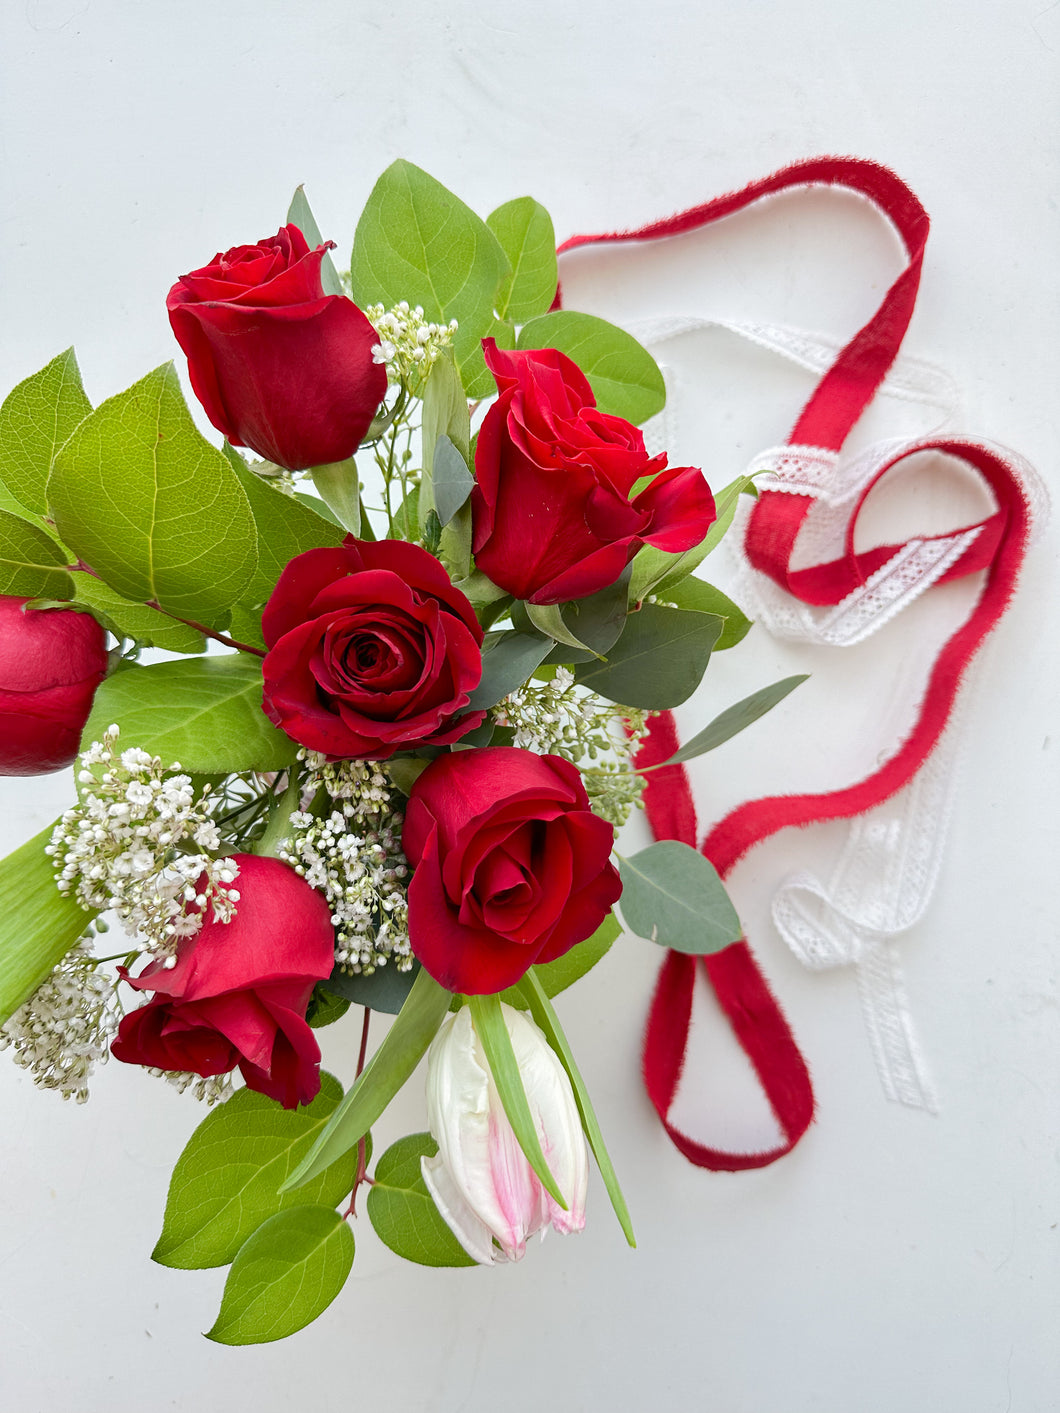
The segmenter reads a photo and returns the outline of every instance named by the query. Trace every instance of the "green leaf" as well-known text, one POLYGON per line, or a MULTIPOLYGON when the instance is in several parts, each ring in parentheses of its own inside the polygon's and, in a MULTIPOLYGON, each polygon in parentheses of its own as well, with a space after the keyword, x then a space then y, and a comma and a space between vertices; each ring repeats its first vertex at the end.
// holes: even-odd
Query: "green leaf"
POLYGON ((623 632, 629 611, 629 587, 632 568, 628 564, 614 583, 585 598, 562 605, 561 612, 564 623, 586 646, 586 652, 574 658, 561 647, 554 649, 544 661, 550 664, 571 663, 575 661, 586 661, 608 654, 623 632))
POLYGON ((426 970, 421 968, 406 1001, 380 1046, 356 1082, 343 1099, 308 1154, 290 1175, 282 1190, 287 1190, 307 1182, 354 1147, 368 1131, 409 1077, 426 1051, 449 1007, 451 993, 434 981, 426 970))
POLYGON ((0 510, 0 594, 28 597, 50 598, 67 601, 72 597, 73 590, 69 574, 64 569, 69 559, 61 547, 42 529, 15 514, 0 510))
MULTIPOLYGON (((340 546, 344 537, 344 529, 298 498, 286 495, 244 464, 235 468, 238 480, 247 498, 256 527, 258 548, 258 565, 241 596, 245 603, 258 609, 268 600, 283 570, 291 559, 311 549, 340 546)), ((321 511, 327 510, 322 501, 314 501, 321 511)))
POLYGON ((431 481, 435 507, 441 526, 446 526, 467 502, 474 484, 474 478, 467 465, 465 458, 447 435, 443 433, 438 438, 433 451, 431 481))
POLYGON ((96 914, 83 909, 73 898, 60 894, 55 884, 53 860, 43 851, 50 840, 55 825, 50 825, 0 862, 0 1025, 34 992, 83 933, 96 914))
POLYGON ((469 710, 478 710, 494 706, 511 692, 524 685, 551 649, 551 639, 513 631, 490 634, 483 644, 482 677, 478 686, 470 695, 469 710))
POLYGON ((423 307, 425 318, 435 322, 459 321, 453 345, 458 365, 479 351, 479 342, 492 325, 497 292, 510 273, 510 265, 497 238, 475 213, 425 171, 402 159, 393 163, 378 179, 357 225, 351 259, 352 296, 362 308, 377 301, 391 307, 401 300, 423 307))
POLYGON ((476 1033, 481 1040, 492 1078, 508 1120, 524 1155, 541 1183, 563 1210, 568 1210, 568 1205, 547 1164, 529 1106, 518 1065, 499 1000, 496 995, 476 995, 469 998, 472 1019, 476 1033))
POLYGON ((518 349, 556 348, 572 359, 588 379, 601 411, 618 416, 638 425, 662 410, 665 404, 665 384, 655 360, 630 334, 595 316, 571 311, 553 311, 531 320, 522 327, 517 340, 518 349))
POLYGON ((230 461, 199 434, 185 405, 173 365, 168 363, 104 404, 83 421, 58 454, 48 486, 49 503, 61 538, 119 594, 138 603, 155 601, 173 614, 217 626, 248 587, 257 565, 257 538, 248 501, 230 461))
POLYGON ((738 702, 715 718, 663 764, 677 764, 694 758, 714 749, 745 729, 773 708, 793 690, 808 678, 809 674, 799 674, 788 677, 759 690, 738 702))
POLYGON ((84 393, 74 351, 71 347, 50 362, 46 367, 16 386, 0 407, 0 478, 7 489, 27 510, 43 516, 47 509, 45 492, 55 453, 91 411, 91 405, 84 393))
POLYGON ((512 268, 512 276, 502 284, 496 303, 497 314, 521 323, 548 310, 556 293, 558 273, 553 223, 547 209, 528 195, 505 203, 487 216, 486 223, 496 236, 512 268))
MULTIPOLYGON (((287 213, 287 222, 296 225, 305 237, 311 250, 325 243, 306 197, 303 185, 299 185, 296 189, 287 213)), ((344 291, 341 280, 336 270, 330 254, 325 253, 320 268, 321 284, 326 295, 343 295, 344 291)))
MULTIPOLYGON (((307 508, 318 517, 341 530, 343 529, 338 519, 332 510, 320 499, 305 492, 296 492, 293 499, 307 508)), ((363 538, 373 538, 369 535, 364 535, 363 538)))
POLYGON ((438 553, 439 558, 454 582, 467 578, 470 573, 472 537, 472 521, 470 504, 465 503, 442 528, 438 553))
POLYGON ((630 1247, 636 1246, 630 1214, 586 1087, 576 1064, 572 1050, 540 979, 532 967, 519 985, 525 1002, 529 1007, 532 1016, 563 1065, 570 1079, 585 1134, 598 1165, 614 1210, 630 1247))
POLYGON ((230 1345, 256 1344, 281 1339, 301 1329, 318 1317, 336 1297, 349 1275, 354 1257, 354 1238, 348 1225, 333 1209, 316 1206, 304 1206, 281 1212, 264 1223, 242 1246, 233 1263, 225 1286, 218 1318, 206 1337, 230 1345))
POLYGON ((356 537, 360 534, 362 514, 360 495, 360 484, 355 460, 351 457, 343 461, 324 464, 311 469, 311 477, 315 488, 342 528, 356 537))
MULTIPOLYGON (((606 954, 621 931, 620 923, 612 911, 592 935, 552 962, 536 964, 529 969, 534 975, 547 996, 551 997, 560 993, 590 971, 606 954)), ((500 1000, 520 1009, 526 1004, 520 989, 520 984, 499 993, 500 1000)))
POLYGON ((666 590, 666 598, 680 609, 712 614, 723 619, 724 624, 713 650, 720 651, 733 647, 743 639, 752 626, 751 622, 737 605, 720 590, 705 581, 692 575, 666 590))
POLYGON ((160 757, 165 765, 179 761, 183 769, 196 774, 247 770, 278 771, 293 760, 298 745, 270 724, 261 708, 262 687, 260 661, 239 653, 134 666, 105 680, 98 691, 82 739, 85 744, 101 738, 106 727, 114 722, 121 728, 120 749, 136 746, 160 757))
POLYGON ((411 794, 412 786, 430 763, 430 758, 423 756, 400 756, 391 758, 384 763, 384 769, 398 789, 407 796, 411 794))
POLYGON ((740 476, 726 486, 715 497, 717 517, 710 529, 703 544, 703 555, 711 553, 724 536, 733 521, 741 494, 758 495, 752 476, 740 476))
POLYGON ((724 488, 714 499, 718 516, 700 545, 680 553, 667 553, 646 544, 634 558, 630 596, 632 601, 639 602, 650 594, 673 599, 669 590, 686 579, 718 543, 733 519, 740 494, 754 489, 751 477, 741 476, 724 488))
POLYGON ((318 984, 312 993, 306 1015, 307 1022, 313 1030, 323 1028, 341 1019, 349 1009, 351 1002, 322 984, 318 984))
POLYGON ((434 452, 442 436, 446 436, 460 454, 466 465, 470 460, 470 418, 466 394, 456 369, 448 357, 441 357, 433 365, 423 392, 421 435, 424 462, 421 479, 419 503, 419 517, 421 525, 426 523, 429 513, 436 509, 432 485, 434 452))
POLYGON ((664 709, 676 706, 692 695, 704 675, 714 645, 723 628, 723 620, 713 615, 646 604, 637 612, 629 615, 624 632, 609 653, 607 661, 580 665, 575 670, 576 680, 597 693, 622 704, 649 709, 664 709))
POLYGON ((399 971, 395 965, 379 967, 369 975, 345 973, 336 967, 326 983, 327 988, 349 1002, 361 1005, 377 1012, 395 1015, 399 1013, 413 986, 421 967, 416 961, 408 971, 399 971))
POLYGON ((162 1232, 151 1258, 162 1265, 183 1269, 200 1269, 229 1263, 262 1222, 283 1209, 315 1204, 334 1207, 352 1189, 357 1161, 346 1158, 325 1170, 310 1185, 278 1196, 279 1185, 303 1157, 342 1097, 342 1087, 332 1075, 322 1072, 320 1094, 307 1106, 288 1111, 271 1099, 244 1088, 209 1113, 191 1137, 176 1164, 169 1187, 162 1232))
POLYGON ((77 571, 71 574, 74 604, 89 610, 103 626, 116 636, 133 639, 142 644, 184 654, 196 654, 205 651, 207 641, 200 632, 154 609, 125 599, 93 575, 77 571))
MULTIPOLYGON (((469 399, 478 400, 494 396, 497 390, 495 378, 485 364, 481 339, 475 346, 458 358, 457 362, 463 387, 469 399)), ((495 319, 482 334, 482 339, 491 338, 499 348, 509 350, 516 348, 516 331, 513 323, 507 319, 495 319)))
POLYGON ((395 513, 394 518, 394 529, 398 537, 411 541, 418 541, 420 524, 419 517, 420 487, 413 486, 395 513))
POLYGON ((578 638, 567 625, 559 604, 538 605, 527 602, 524 606, 526 615, 533 627, 554 641, 581 652, 588 652, 595 658, 599 656, 589 646, 578 638))
POLYGON ((657 842, 628 859, 620 858, 619 865, 623 888, 620 905, 626 927, 641 937, 681 952, 698 955, 716 952, 741 939, 743 933, 737 914, 713 865, 697 850, 674 839, 657 842))
POLYGON ((422 1176, 420 1158, 437 1154, 437 1144, 429 1133, 416 1133, 395 1142, 379 1159, 367 1200, 367 1213, 378 1236, 396 1254, 409 1261, 432 1267, 463 1267, 476 1265, 454 1236, 432 1200, 422 1176))

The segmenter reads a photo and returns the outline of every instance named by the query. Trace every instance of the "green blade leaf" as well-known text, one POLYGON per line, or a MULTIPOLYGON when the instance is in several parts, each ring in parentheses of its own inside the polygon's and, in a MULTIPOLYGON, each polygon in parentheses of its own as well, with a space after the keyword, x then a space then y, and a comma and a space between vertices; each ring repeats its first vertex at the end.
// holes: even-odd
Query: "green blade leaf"
POLYGON ((162 1265, 184 1269, 208 1268, 229 1263, 262 1222, 283 1209, 316 1204, 333 1207, 353 1188, 357 1159, 350 1154, 321 1173, 313 1182, 298 1190, 278 1195, 279 1185, 303 1157, 342 1097, 342 1087, 332 1075, 321 1073, 321 1091, 309 1105, 288 1111, 263 1095, 244 1088, 209 1113, 191 1137, 176 1164, 169 1188, 162 1231, 151 1258, 162 1265))
POLYGON ((717 516, 703 543, 703 556, 709 554, 716 548, 733 521, 741 494, 758 495, 752 476, 740 476, 726 486, 715 497, 717 516))
POLYGON ((63 550, 44 530, 15 514, 0 510, 0 594, 23 597, 48 598, 66 601, 72 597, 73 589, 70 577, 64 567, 69 560, 63 550))
POLYGON ((540 979, 531 968, 519 985, 525 1004, 529 1006, 532 1017, 544 1034, 563 1065, 570 1079, 585 1134, 598 1165, 612 1205, 629 1245, 635 1248, 636 1242, 629 1211, 587 1090, 562 1027, 540 979))
POLYGON ((71 347, 13 389, 0 408, 0 481, 22 506, 38 515, 45 515, 47 508, 45 492, 55 454, 92 409, 83 389, 74 351, 71 347))
POLYGON ((662 410, 665 404, 665 387, 661 372, 651 354, 629 334, 599 317, 572 311, 554 311, 528 321, 517 336, 518 349, 556 348, 572 359, 588 379, 601 411, 618 416, 638 425, 662 410))
POLYGON ((252 512, 232 465, 196 429, 182 397, 175 369, 168 363, 104 404, 83 421, 57 456, 48 485, 49 504, 62 540, 124 598, 139 602, 156 601, 171 613, 217 626, 246 589, 257 566, 257 541, 252 512))
POLYGON ((334 1210, 320 1206, 303 1206, 281 1212, 267 1220, 240 1248, 227 1279, 217 1319, 206 1338, 232 1346, 276 1341, 300 1330, 317 1318, 336 1297, 348 1277, 354 1258, 354 1238, 348 1225, 334 1210))
POLYGON ((740 921, 714 866, 697 850, 679 841, 666 840, 657 842, 628 859, 618 860, 623 888, 620 905, 625 925, 638 936, 684 953, 703 955, 719 951, 743 937, 740 921))
POLYGON ((60 894, 55 886, 53 860, 43 852, 55 828, 52 824, 0 861, 0 1025, 32 994, 79 938, 96 914, 83 909, 73 898, 60 894))
POLYGON ((640 708, 659 709, 675 707, 692 695, 703 677, 712 650, 724 626, 724 620, 714 615, 645 604, 638 612, 630 614, 621 637, 608 654, 607 662, 580 664, 575 670, 576 681, 613 701, 640 708))
POLYGON ((556 292, 558 276, 555 235, 552 220, 546 208, 529 196, 511 200, 494 210, 486 219, 486 223, 496 236, 512 268, 511 277, 502 284, 495 307, 498 315, 523 323, 550 308, 556 292))
POLYGON ((438 1211, 422 1177, 420 1158, 437 1154, 437 1144, 429 1133, 416 1133, 395 1142, 379 1159, 367 1200, 367 1213, 378 1236, 396 1254, 411 1262, 434 1267, 464 1267, 478 1264, 463 1249, 438 1211))
POLYGON ((434 178, 405 160, 395 161, 378 179, 357 225, 351 259, 352 296, 361 307, 378 302, 391 307, 401 300, 423 308, 426 319, 435 322, 459 321, 454 346, 458 366, 480 352, 480 340, 491 328, 497 291, 511 273, 509 263, 495 235, 479 217, 434 178))
POLYGON ((84 744, 101 738, 106 727, 114 722, 121 728, 120 749, 136 746, 160 757, 166 766, 177 760, 186 771, 205 774, 245 770, 278 771, 293 760, 298 745, 270 724, 261 708, 262 687, 260 661, 243 653, 133 666, 106 679, 97 692, 82 738, 84 744))
MULTIPOLYGON (((287 213, 287 222, 296 225, 301 231, 312 250, 325 243, 306 197, 303 185, 299 185, 296 189, 287 213)), ((321 283, 325 294, 332 295, 343 295, 344 291, 341 280, 336 270, 330 254, 325 253, 320 268, 321 283)))
POLYGON ((467 502, 474 484, 474 479, 464 457, 448 436, 444 433, 438 437, 433 453, 431 479, 435 508, 442 526, 446 526, 467 502))
POLYGON ((552 639, 513 631, 490 634, 485 641, 482 657, 482 677, 478 686, 470 695, 469 710, 481 710, 495 705, 510 693, 523 685, 544 659, 551 649, 552 639))
POLYGON ((469 999, 473 1024, 483 1047, 492 1077, 506 1115, 524 1155, 541 1183, 563 1210, 568 1210, 568 1205, 547 1164, 529 1106, 518 1065, 498 997, 494 995, 476 995, 469 999))
POLYGON ((714 749, 745 729, 779 703, 796 687, 806 680, 810 674, 796 674, 761 689, 741 700, 717 716, 701 731, 662 764, 669 765, 687 761, 714 749))
POLYGON ((328 463, 311 469, 311 476, 314 486, 320 497, 332 512, 342 528, 356 537, 360 535, 362 512, 360 496, 360 484, 355 460, 351 457, 341 462, 328 463))
POLYGON ((751 622, 739 607, 718 588, 694 576, 690 576, 681 582, 666 589, 665 598, 680 609, 712 614, 721 618, 724 624, 712 651, 719 651, 731 648, 741 641, 751 629, 751 622))
POLYGON ((117 637, 131 638, 142 644, 184 654, 197 654, 205 651, 207 641, 200 632, 154 609, 125 599, 93 575, 78 571, 71 573, 74 604, 89 610, 101 624, 117 637))
MULTIPOLYGON (((592 935, 552 962, 536 964, 529 969, 549 998, 557 995, 590 971, 606 954, 621 931, 621 925, 612 911, 592 935)), ((526 1006, 518 984, 499 993, 499 1000, 517 1008, 526 1006)))
POLYGON ((354 1147, 368 1131, 410 1076, 427 1049, 448 1009, 452 996, 432 978, 426 970, 421 969, 405 1003, 380 1046, 359 1078, 343 1099, 316 1140, 311 1150, 291 1174, 281 1190, 285 1191, 307 1182, 354 1147))

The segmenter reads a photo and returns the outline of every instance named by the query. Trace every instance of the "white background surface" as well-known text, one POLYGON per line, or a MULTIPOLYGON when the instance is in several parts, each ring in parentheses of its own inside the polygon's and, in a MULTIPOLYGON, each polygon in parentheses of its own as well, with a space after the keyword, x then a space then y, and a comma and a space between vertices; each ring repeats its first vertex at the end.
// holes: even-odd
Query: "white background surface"
MULTIPOLYGON (((628 1252, 597 1185, 585 1235, 535 1246, 519 1268, 434 1273, 401 1263, 358 1221, 358 1256, 346 1290, 318 1323, 282 1345, 230 1350, 207 1343, 224 1272, 179 1273, 150 1264, 171 1166, 203 1110, 133 1068, 107 1066, 87 1107, 61 1106, 0 1057, 0 1409, 31 1413, 392 1409, 402 1413, 697 1408, 723 1413, 1043 1413, 1058 1406, 1057 891, 1056 528, 1042 537, 978 680, 946 866, 931 911, 902 944, 913 1010, 941 1096, 937 1118, 886 1104, 876 1080, 850 974, 803 974, 767 922, 768 890, 797 862, 827 868, 836 840, 826 832, 770 842, 740 870, 736 901, 815 1073, 820 1119, 793 1156, 764 1171, 727 1177, 693 1170, 668 1144, 638 1084, 639 1039, 658 954, 627 938, 562 1007, 635 1216, 640 1249, 628 1252)), ((935 221, 907 351, 947 366, 966 392, 960 428, 1019 448, 1057 488, 1056 88, 1060 9, 1041 0, 638 3, 332 3, 9 0, 0 27, 3 64, 0 387, 4 391, 73 342, 94 402, 175 354, 163 302, 173 278, 224 248, 274 231, 299 181, 345 257, 357 214, 379 170, 400 154, 427 168, 482 213, 527 191, 551 209, 559 235, 640 224, 732 188, 804 154, 848 152, 888 163, 920 194, 935 221)), ((567 304, 618 318, 655 312, 762 317, 846 335, 865 319, 900 266, 888 229, 851 198, 793 197, 656 251, 576 257, 566 267, 567 304)), ((811 383, 736 345, 705 335, 667 353, 683 380, 673 452, 724 485, 757 450, 783 439, 811 383)), ((792 724, 813 730, 799 769, 850 780, 884 748, 859 665, 817 663, 799 716, 773 718, 695 771, 703 820, 742 797, 787 786, 792 724)), ((682 720, 686 731, 751 685, 802 665, 767 640, 719 664, 682 720)), ((0 784, 5 848, 50 822, 72 796, 66 776, 0 784)), ((377 1148, 424 1122, 415 1085, 377 1133, 377 1148)), ((354 1025, 327 1032, 326 1062, 347 1080, 353 1071, 354 1025)), ((728 1110, 728 1132, 769 1139, 754 1096, 728 1110)), ((896 409, 880 406, 876 430, 904 431, 896 409)), ((917 507, 945 516, 945 496, 920 491, 917 507)))

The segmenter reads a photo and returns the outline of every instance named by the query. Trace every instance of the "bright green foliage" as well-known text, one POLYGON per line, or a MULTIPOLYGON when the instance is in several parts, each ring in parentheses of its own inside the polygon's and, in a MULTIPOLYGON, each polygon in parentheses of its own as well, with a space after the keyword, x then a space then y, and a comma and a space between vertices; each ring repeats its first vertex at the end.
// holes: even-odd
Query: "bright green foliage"
POLYGON ((661 373, 654 359, 631 335, 604 320, 592 315, 560 310, 541 315, 524 325, 518 336, 518 349, 558 348, 575 362, 588 379, 601 411, 624 418, 638 426, 665 406, 665 387, 661 373))
POLYGON ((306 1157, 293 1171, 284 1186, 285 1190, 307 1182, 354 1147, 381 1114, 409 1077, 426 1051, 448 1009, 452 995, 421 968, 405 1003, 380 1046, 359 1078, 340 1103, 306 1157))
POLYGON ((241 596, 245 603, 258 609, 267 601, 287 563, 299 554, 314 548, 339 546, 342 542, 344 531, 298 500, 281 492, 243 464, 233 467, 249 503, 257 531, 258 557, 257 567, 241 596))
POLYGON ((695 849, 679 841, 667 840, 655 843, 628 859, 619 859, 623 889, 620 905, 625 925, 636 934, 665 947, 700 956, 718 951, 743 937, 740 921, 713 865, 695 849))
POLYGON ((173 365, 168 363, 101 406, 82 423, 57 456, 48 487, 48 502, 63 541, 121 595, 137 602, 156 602, 171 613, 216 627, 226 621, 229 608, 246 591, 257 566, 257 540, 250 505, 231 464, 196 429, 185 405, 173 365))
POLYGON ((457 364, 475 368, 475 379, 463 378, 468 396, 482 395, 480 341, 493 323, 496 294, 511 274, 509 262, 495 235, 474 212, 431 176, 407 161, 397 160, 382 174, 372 191, 357 226, 351 259, 351 281, 354 300, 362 308, 378 302, 390 307, 403 300, 423 308, 426 320, 441 323, 456 318, 459 324, 454 343, 457 364))
POLYGON ((256 1344, 281 1339, 305 1327, 321 1314, 339 1293, 351 1270, 354 1257, 354 1238, 348 1225, 333 1209, 320 1206, 302 1206, 278 1213, 263 1224, 239 1250, 226 1282, 220 1312, 207 1337, 217 1342, 234 1345, 256 1344))
POLYGON ((283 1209, 316 1204, 335 1207, 353 1187, 357 1155, 348 1155, 301 1188, 279 1195, 277 1189, 303 1157, 342 1097, 342 1087, 334 1077, 322 1072, 320 1094, 307 1106, 287 1111, 270 1098, 244 1088, 209 1113, 190 1138, 173 1171, 162 1231, 151 1258, 160 1264, 187 1270, 228 1264, 261 1223, 283 1209))
POLYGON ((547 209, 530 196, 510 200, 489 214, 486 222, 497 238, 512 267, 512 276, 501 286, 496 305, 498 316, 522 323, 548 310, 555 296, 558 274, 553 223, 547 209))
POLYGON ((716 748, 752 724, 776 705, 807 678, 809 674, 798 674, 781 680, 761 689, 738 702, 720 714, 668 759, 667 764, 680 763, 694 758, 716 748))
MULTIPOLYGON (((592 935, 552 962, 538 964, 529 968, 546 995, 552 997, 563 991, 590 971, 606 954, 622 930, 614 913, 610 913, 592 935)), ((498 994, 501 1000, 515 1007, 525 1006, 520 983, 498 994)))
POLYGON ((476 710, 491 707, 525 683, 550 651, 551 639, 514 631, 507 631, 488 635, 484 641, 482 659, 482 679, 470 697, 469 709, 476 710))
POLYGON ((379 1238, 400 1257, 419 1264, 434 1267, 462 1267, 476 1264, 459 1243, 439 1213, 422 1177, 420 1158, 435 1156, 438 1147, 429 1133, 416 1133, 395 1142, 379 1159, 367 1200, 367 1214, 379 1238))
POLYGON ((84 393, 74 351, 71 347, 58 356, 43 369, 20 383, 6 398, 0 411, 0 480, 22 506, 39 516, 46 513, 46 487, 56 452, 91 411, 91 405, 84 393))
POLYGON ((733 647, 743 639, 752 626, 750 621, 739 607, 718 588, 694 576, 689 576, 666 590, 662 597, 679 608, 721 617, 723 626, 712 651, 720 651, 733 647))
POLYGON ((73 899, 60 894, 55 886, 52 860, 44 852, 54 828, 50 826, 0 861, 0 1025, 7 1019, 43 981, 84 932, 95 913, 86 911, 73 899))
MULTIPOLYGON (((314 249, 325 242, 311 210, 303 185, 298 185, 287 212, 287 222, 295 224, 305 237, 310 249, 314 249)), ((320 266, 321 283, 325 294, 332 295, 340 295, 344 293, 341 280, 336 270, 330 254, 325 253, 320 266)))
POLYGON ((68 560, 61 547, 42 529, 15 514, 0 510, 0 594, 68 600, 72 593, 70 577, 64 568, 68 560))
POLYGON ((607 661, 582 664, 575 669, 576 681, 611 700, 644 709, 667 709, 678 705, 693 694, 705 673, 710 654, 724 626, 722 619, 714 615, 645 604, 640 611, 630 615, 621 637, 607 655, 607 661))
POLYGON ((132 666, 108 678, 99 688, 82 739, 84 745, 101 738, 110 723, 120 725, 120 749, 136 746, 160 757, 165 767, 176 761, 188 772, 206 774, 250 770, 280 770, 294 759, 297 745, 269 723, 261 708, 262 685, 260 663, 255 657, 239 653, 132 666))
POLYGON ((200 632, 154 609, 125 599, 101 580, 84 572, 77 571, 70 574, 75 605, 89 610, 101 624, 116 636, 134 639, 141 644, 186 654, 196 654, 205 651, 206 640, 200 632))

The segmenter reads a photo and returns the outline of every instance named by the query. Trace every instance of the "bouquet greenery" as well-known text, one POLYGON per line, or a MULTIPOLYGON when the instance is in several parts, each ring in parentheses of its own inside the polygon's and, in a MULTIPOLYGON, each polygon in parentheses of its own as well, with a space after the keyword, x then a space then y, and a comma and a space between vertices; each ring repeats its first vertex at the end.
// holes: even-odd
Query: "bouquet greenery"
MULTIPOLYGON (((618 935, 617 902, 628 930, 662 946, 703 953, 736 941, 741 926, 710 863, 688 845, 667 840, 622 859, 613 844, 653 769, 636 763, 652 713, 679 705, 698 687, 714 650, 735 646, 749 625, 734 603, 693 573, 729 525, 746 478, 713 495, 701 471, 648 453, 639 425, 663 407, 663 379, 649 354, 618 327, 559 307, 553 224, 540 203, 520 197, 481 219, 425 172, 398 161, 379 178, 357 226, 348 274, 339 275, 300 189, 277 236, 227 251, 174 284, 167 305, 197 399, 225 441, 217 448, 197 431, 170 364, 92 409, 69 350, 11 392, 0 413, 0 769, 25 775, 76 765, 77 799, 57 823, 0 863, 0 1038, 41 1085, 83 1101, 94 1062, 112 1053, 216 1102, 177 1162, 155 1260, 182 1268, 232 1265, 211 1339, 236 1344, 278 1339, 311 1322, 339 1292, 355 1257, 350 1218, 362 1185, 374 1230, 399 1256, 431 1266, 518 1259, 533 1232, 582 1227, 590 1149, 629 1242, 633 1229, 592 1105, 549 998, 591 969, 618 935), (399 1139, 373 1165, 371 1130, 426 1053, 428 1130, 399 1139), (360 1062, 350 1089, 321 1071, 317 1032, 354 1006, 361 1016, 360 1062), (367 1064, 370 1012, 395 1018, 367 1064), (121 943, 99 945, 115 922, 121 943)), ((787 679, 730 708, 672 757, 683 760, 716 746, 768 709, 800 679, 787 679)))

